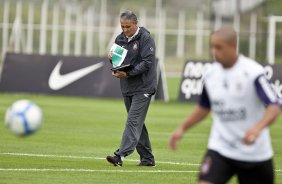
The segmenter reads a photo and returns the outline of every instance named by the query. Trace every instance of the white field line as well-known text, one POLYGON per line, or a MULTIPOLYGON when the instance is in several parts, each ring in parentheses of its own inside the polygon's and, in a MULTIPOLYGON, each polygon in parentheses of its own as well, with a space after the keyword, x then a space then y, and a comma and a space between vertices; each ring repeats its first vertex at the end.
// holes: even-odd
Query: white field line
MULTIPOLYGON (((66 155, 62 155, 44 154, 39 154, 21 153, 14 153, 9 152, 5 153, 0 153, 0 155, 7 155, 18 156, 35 157, 39 157, 56 158, 63 158, 80 159, 88 159, 101 160, 105 160, 105 158, 97 157, 78 156, 66 155)), ((200 166, 200 164, 190 163, 178 162, 160 161, 156 161, 157 164, 161 164, 176 165, 196 166, 200 166)), ((139 160, 130 159, 126 159, 126 161, 133 162, 139 162, 139 160)))
MULTIPOLYGON (((137 173, 138 172, 143 172, 142 170, 130 171, 132 170, 98 170, 78 169, 35 169, 19 168, 13 169, 15 168, 0 168, 0 171, 43 171, 66 172, 116 172, 129 172, 127 173, 133 172, 137 173)), ((43 154, 39 154, 19 153, 1 153, 0 151, 0 155, 24 156, 29 157, 38 157, 57 158, 63 158, 82 159, 88 159, 101 160, 105 160, 105 158, 97 157, 78 156, 64 155, 43 154)), ((199 166, 200 164, 177 162, 157 161, 156 163, 162 164, 175 165, 182 165, 195 166, 199 166)), ((145 170, 144 172, 148 172, 157 173, 157 172, 162 173, 169 173, 176 172, 174 173, 181 172, 199 172, 197 171, 187 171, 181 170, 183 171, 177 170, 145 170)), ((134 162, 138 162, 139 160, 130 159, 126 159, 126 161, 134 162)), ((282 169, 276 169, 275 172, 282 172, 282 169)))
POLYGON ((58 169, 36 168, 0 168, 0 171, 11 171, 30 172, 97 172, 116 173, 196 173, 199 171, 181 170, 103 170, 83 169, 69 169, 71 168, 58 169))
MULTIPOLYGON (((76 169, 72 168, 56 169, 38 168, 0 168, 0 171, 8 171, 27 172, 96 172, 115 173, 197 173, 200 171, 186 170, 106 170, 100 169, 102 170, 84 169, 76 169)), ((275 172, 282 172, 282 170, 278 169, 279 170, 275 170, 275 172)))

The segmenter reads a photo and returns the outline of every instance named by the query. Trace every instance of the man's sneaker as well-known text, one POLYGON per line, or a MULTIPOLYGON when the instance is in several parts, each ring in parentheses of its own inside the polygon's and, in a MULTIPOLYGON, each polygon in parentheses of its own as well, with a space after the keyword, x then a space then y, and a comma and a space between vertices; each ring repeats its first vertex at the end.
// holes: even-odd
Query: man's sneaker
POLYGON ((142 161, 136 166, 148 166, 155 167, 156 165, 155 166, 155 161, 142 161))
POLYGON ((120 157, 121 156, 107 156, 106 158, 108 162, 114 165, 115 166, 122 166, 123 163, 120 157))

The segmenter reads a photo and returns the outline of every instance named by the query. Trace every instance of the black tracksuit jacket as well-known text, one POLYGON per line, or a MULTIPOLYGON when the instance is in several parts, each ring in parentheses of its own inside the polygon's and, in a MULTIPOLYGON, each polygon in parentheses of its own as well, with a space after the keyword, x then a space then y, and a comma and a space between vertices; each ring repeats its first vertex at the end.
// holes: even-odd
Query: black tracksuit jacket
POLYGON ((130 64, 134 67, 127 71, 127 77, 120 79, 120 83, 121 89, 123 96, 132 96, 138 94, 153 94, 156 92, 157 82, 156 60, 155 53, 155 43, 153 39, 148 30, 147 31, 144 27, 140 27, 139 33, 129 42, 126 36, 122 33, 116 37, 115 43, 123 47, 128 50, 127 54, 123 63, 124 64, 130 64))

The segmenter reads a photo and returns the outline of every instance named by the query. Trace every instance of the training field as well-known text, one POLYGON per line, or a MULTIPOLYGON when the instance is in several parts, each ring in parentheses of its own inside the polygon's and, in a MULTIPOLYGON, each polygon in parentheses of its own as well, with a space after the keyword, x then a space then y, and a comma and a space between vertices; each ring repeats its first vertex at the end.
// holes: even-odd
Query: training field
MULTIPOLYGON (((47 96, 17 95, 0 94, 0 115, 1 119, 0 130, 0 183, 15 184, 29 184, 72 183, 123 184, 161 184, 196 183, 199 164, 206 147, 210 125, 210 117, 187 133, 180 144, 177 152, 170 151, 167 144, 169 135, 191 110, 193 106, 188 104, 153 102, 149 110, 147 118, 147 126, 152 144, 153 151, 156 157, 157 167, 146 168, 134 166, 138 163, 138 156, 136 152, 125 159, 123 167, 115 167, 106 162, 105 157, 112 154, 120 142, 126 116, 125 109, 122 100, 111 100, 87 98, 47 96), (14 101, 23 98, 31 99, 42 108, 44 115, 44 123, 40 131, 28 137, 18 137, 10 133, 4 125, 4 113, 7 107, 14 101)), ((275 153, 275 165, 276 183, 282 183, 282 120, 281 116, 271 128, 272 140, 275 153)), ((237 183, 233 179, 230 183, 237 183)))

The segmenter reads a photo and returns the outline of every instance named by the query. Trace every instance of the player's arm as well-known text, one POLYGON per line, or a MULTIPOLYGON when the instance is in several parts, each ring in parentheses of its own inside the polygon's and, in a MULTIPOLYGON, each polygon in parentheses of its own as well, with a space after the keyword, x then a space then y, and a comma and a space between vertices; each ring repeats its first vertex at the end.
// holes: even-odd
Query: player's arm
POLYGON ((196 124, 200 122, 202 120, 209 114, 210 110, 210 102, 206 91, 204 86, 203 90, 202 95, 201 93, 199 104, 195 107, 190 115, 184 120, 182 124, 180 124, 178 128, 173 132, 169 139, 169 146, 172 148, 170 149, 176 150, 177 146, 177 142, 182 138, 186 131, 187 130, 192 127, 196 124))
POLYGON ((265 103, 266 107, 266 110, 261 120, 256 123, 255 126, 248 130, 246 133, 243 141, 247 144, 253 144, 257 138, 260 134, 261 131, 266 127, 272 124, 280 114, 282 105, 281 106, 281 101, 271 86, 271 85, 264 75, 261 75, 256 79, 255 84, 257 92, 261 100, 265 103))

